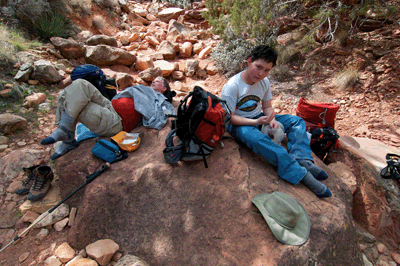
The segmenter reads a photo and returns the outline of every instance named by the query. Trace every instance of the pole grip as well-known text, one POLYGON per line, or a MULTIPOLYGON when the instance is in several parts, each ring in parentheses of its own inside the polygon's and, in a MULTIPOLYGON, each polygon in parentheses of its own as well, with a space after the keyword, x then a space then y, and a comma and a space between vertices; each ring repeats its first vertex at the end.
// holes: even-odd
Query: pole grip
POLYGON ((91 182, 98 176, 105 171, 109 169, 111 165, 109 163, 105 163, 107 164, 103 165, 101 169, 87 176, 86 175, 86 180, 85 184, 87 184, 91 182))

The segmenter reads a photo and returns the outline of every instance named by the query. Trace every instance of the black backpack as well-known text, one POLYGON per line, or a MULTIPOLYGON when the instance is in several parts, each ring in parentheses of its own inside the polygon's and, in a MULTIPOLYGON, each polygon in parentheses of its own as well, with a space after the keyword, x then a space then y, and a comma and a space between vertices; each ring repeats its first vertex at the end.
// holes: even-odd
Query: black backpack
POLYGON ((331 127, 326 127, 322 128, 317 128, 312 131, 312 135, 310 145, 313 152, 325 162, 326 159, 331 149, 331 148, 336 149, 337 149, 339 139, 339 135, 335 129, 331 127))
POLYGON ((173 128, 166 138, 165 143, 166 147, 163 152, 165 158, 168 163, 176 163, 181 160, 186 161, 203 160, 206 168, 208 167, 206 157, 212 152, 219 142, 226 129, 226 125, 230 119, 230 111, 225 101, 214 95, 204 90, 200 86, 195 86, 192 92, 181 101, 177 111, 176 119, 172 121, 173 128), (175 147, 172 139, 176 136, 180 139, 180 144, 175 147))
POLYGON ((74 68, 74 69, 71 73, 71 80, 84 79, 88 81, 96 87, 101 93, 105 97, 110 100, 117 94, 116 89, 116 82, 114 79, 108 78, 104 75, 103 71, 98 67, 94 65, 90 64, 84 64, 86 65, 81 65, 74 68))

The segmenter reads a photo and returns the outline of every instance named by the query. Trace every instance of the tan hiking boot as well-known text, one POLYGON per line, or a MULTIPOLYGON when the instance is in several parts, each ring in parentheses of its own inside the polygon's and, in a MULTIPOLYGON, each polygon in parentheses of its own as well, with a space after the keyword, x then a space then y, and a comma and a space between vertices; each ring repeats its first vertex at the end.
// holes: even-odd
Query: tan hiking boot
POLYGON ((35 173, 35 177, 34 182, 29 192, 27 199, 31 201, 36 201, 43 198, 47 193, 50 188, 52 180, 53 180, 53 173, 52 169, 48 166, 41 166, 32 171, 35 173))
POLYGON ((23 169, 28 175, 27 177, 22 183, 15 191, 16 194, 21 195, 28 194, 30 189, 34 182, 35 176, 34 172, 33 174, 33 170, 34 170, 40 166, 41 165, 37 165, 27 168, 24 167, 23 169))

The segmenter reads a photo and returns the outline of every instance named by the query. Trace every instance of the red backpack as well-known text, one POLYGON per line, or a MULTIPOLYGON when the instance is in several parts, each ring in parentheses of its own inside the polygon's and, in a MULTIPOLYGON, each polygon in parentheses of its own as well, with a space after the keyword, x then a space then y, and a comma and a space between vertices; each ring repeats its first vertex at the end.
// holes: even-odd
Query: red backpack
POLYGON ((340 106, 330 103, 325 103, 317 101, 308 101, 301 97, 299 101, 298 105, 296 109, 296 115, 302 118, 306 122, 307 131, 311 132, 313 129, 317 128, 330 127, 334 128, 336 115, 338 111, 340 106))
POLYGON ((336 115, 339 109, 339 106, 331 103, 326 103, 315 101, 307 101, 302 97, 299 101, 296 111, 297 116, 301 117, 305 122, 307 131, 312 134, 310 145, 311 148, 314 153, 325 162, 326 159, 331 149, 336 150, 338 146, 340 137, 334 128, 336 115))
POLYGON ((177 115, 175 121, 173 121, 173 129, 168 135, 165 142, 167 147, 164 150, 164 157, 168 163, 176 163, 180 160, 184 161, 203 160, 206 168, 208 168, 206 158, 215 148, 221 139, 225 131, 225 126, 230 119, 230 111, 225 102, 216 96, 204 90, 200 86, 195 86, 192 92, 182 100, 177 110, 177 115), (174 146, 173 139, 176 135, 179 139, 181 144, 174 146))

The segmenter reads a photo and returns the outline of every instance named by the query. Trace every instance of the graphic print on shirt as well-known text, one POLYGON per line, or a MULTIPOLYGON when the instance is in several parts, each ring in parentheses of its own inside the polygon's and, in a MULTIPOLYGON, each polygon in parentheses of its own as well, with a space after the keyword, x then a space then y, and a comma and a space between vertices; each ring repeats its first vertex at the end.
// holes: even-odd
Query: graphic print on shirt
POLYGON ((239 111, 250 112, 256 109, 259 102, 260 104, 261 100, 258 96, 253 95, 249 95, 244 97, 237 103, 236 108, 237 109, 241 110, 239 111))

